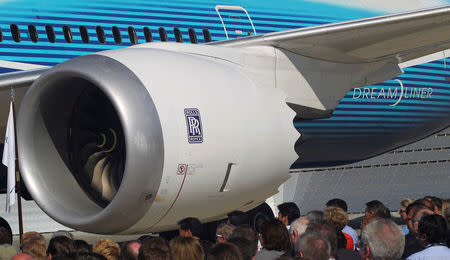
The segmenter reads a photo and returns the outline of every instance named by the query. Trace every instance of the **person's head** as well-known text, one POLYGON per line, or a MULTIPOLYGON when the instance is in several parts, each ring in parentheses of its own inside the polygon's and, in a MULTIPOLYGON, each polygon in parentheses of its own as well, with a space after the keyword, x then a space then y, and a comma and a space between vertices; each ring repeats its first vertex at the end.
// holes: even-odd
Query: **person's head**
POLYGON ((22 235, 21 241, 20 243, 22 244, 27 240, 31 238, 43 238, 45 241, 45 238, 39 233, 34 231, 30 231, 25 233, 22 235))
POLYGON ((426 207, 426 205, 425 204, 414 201, 414 202, 410 204, 407 206, 405 212, 406 210, 406 214, 409 218, 413 213, 413 211, 415 211, 418 206, 421 206, 426 207))
POLYGON ((13 239, 12 230, 8 222, 2 217, 0 217, 0 230, 4 230, 0 233, 0 244, 7 244, 12 245, 13 239), (3 228, 5 229, 2 229, 3 228))
POLYGON ((447 235, 447 221, 442 216, 437 214, 431 215, 426 215, 421 218, 418 225, 419 238, 423 241, 426 246, 426 244, 441 243, 446 243, 447 235))
POLYGON ((360 244, 360 255, 363 260, 396 260, 401 258, 404 249, 405 241, 405 237, 403 232, 399 226, 389 219, 378 219, 369 223, 362 232, 360 244))
POLYGON ((445 217, 449 223, 450 221, 450 199, 447 199, 443 200, 442 206, 442 210, 441 215, 445 217))
POLYGON ((405 198, 407 199, 403 199, 400 203, 400 207, 401 206, 399 210, 399 214, 401 219, 404 223, 406 223, 408 218, 407 216, 406 209, 412 202, 413 204, 413 200, 409 198, 405 198))
POLYGON ((439 198, 434 196, 426 196, 422 199, 429 201, 431 204, 431 208, 434 212, 436 214, 440 214, 440 213, 442 210, 442 203, 443 203, 442 199, 439 198))
POLYGON ((432 196, 428 199, 431 201, 433 208, 433 212, 434 210, 435 214, 441 214, 442 210, 442 208, 443 200, 441 198, 433 196, 432 196))
POLYGON ((279 210, 278 215, 278 219, 279 219, 287 226, 291 224, 294 220, 300 217, 300 210, 297 205, 293 202, 286 202, 277 206, 278 210, 279 210))
POLYGON ((59 236, 64 236, 72 240, 74 240, 72 233, 68 231, 64 230, 57 230, 59 231, 54 232, 52 236, 52 238, 59 236))
POLYGON ((337 243, 337 232, 336 227, 329 223, 317 222, 316 223, 312 223, 307 227, 306 232, 309 233, 317 233, 322 235, 326 238, 330 245, 330 256, 336 256, 337 248, 338 250, 337 243))
MULTIPOLYGON (((167 241, 163 238, 158 237, 160 238, 154 238, 145 240, 140 246, 138 259, 141 260, 170 260, 171 258, 171 254, 169 245, 167 241)), ((132 243, 129 245, 133 247, 132 243)), ((127 260, 125 259, 121 258, 124 260, 127 260)))
POLYGON ((123 260, 137 260, 138 258, 139 252, 141 245, 141 243, 135 240, 131 240, 133 241, 128 241, 122 244, 121 249, 121 255, 120 259, 123 260))
POLYGON ((338 207, 342 209, 346 212, 348 211, 347 203, 343 200, 338 198, 335 198, 330 200, 325 204, 327 208, 328 207, 338 207))
POLYGON ((248 225, 242 225, 237 227, 236 227, 230 236, 229 240, 231 240, 235 238, 240 238, 245 239, 252 249, 251 249, 254 253, 255 255, 258 248, 258 237, 255 231, 248 225))
POLYGON ((449 223, 450 221, 450 206, 448 207, 446 207, 443 211, 443 215, 449 223))
POLYGON ((283 222, 278 219, 272 219, 265 223, 261 228, 261 243, 263 247, 268 250, 281 251, 287 251, 290 247, 290 241, 289 237, 288 232, 283 222))
POLYGON ((265 223, 271 219, 271 217, 270 217, 265 214, 261 214, 257 213, 254 218, 254 219, 252 227, 255 232, 260 233, 261 229, 261 228, 265 223))
POLYGON ((422 209, 426 209, 427 207, 422 203, 412 202, 414 203, 409 204, 406 208, 407 221, 406 222, 407 226, 410 231, 413 231, 413 222, 412 220, 414 215, 417 210, 422 209))
POLYGON ((198 240, 191 237, 178 236, 172 239, 169 243, 172 254, 172 260, 200 260, 204 258, 204 252, 201 245, 198 240))
POLYGON ((21 246, 22 252, 31 255, 34 259, 39 260, 43 260, 47 259, 46 249, 47 249, 46 241, 44 237, 40 234, 36 232, 26 232, 22 237, 21 246))
POLYGON ((202 234, 203 229, 202 225, 199 219, 191 217, 190 217, 182 219, 178 222, 179 230, 179 235, 182 236, 192 237, 196 238, 200 238, 201 232, 202 234))
POLYGON ((76 256, 75 259, 76 260, 107 260, 103 255, 91 252, 89 253, 81 253, 81 254, 76 256))
POLYGON ((374 218, 376 219, 383 218, 387 218, 387 219, 391 218, 390 212, 388 208, 381 202, 377 200, 373 200, 366 203, 365 216, 365 218, 369 218, 370 219, 374 218))
POLYGON ((225 243, 219 243, 212 246, 209 251, 207 259, 210 260, 242 260, 242 256, 238 247, 235 245, 231 243, 223 242, 225 243))
POLYGON ((46 254, 50 260, 56 257, 74 257, 75 255, 75 248, 73 240, 65 236, 57 236, 50 239, 46 254))
POLYGON ((294 245, 299 236, 303 234, 306 230, 308 226, 309 220, 305 218, 298 218, 291 223, 289 230, 289 234, 290 240, 292 245, 294 245))
POLYGON ((216 241, 219 243, 226 242, 229 238, 235 228, 235 226, 231 224, 223 223, 219 225, 216 230, 216 241))
POLYGON ((74 240, 75 251, 76 255, 78 255, 88 253, 92 253, 92 246, 89 244, 84 240, 76 239, 78 240, 74 240))
POLYGON ((328 207, 324 209, 325 214, 327 217, 328 222, 335 226, 337 230, 341 231, 347 224, 348 222, 348 216, 346 212, 342 209, 338 207, 328 207))
POLYGON ((113 241, 109 239, 100 239, 93 247, 93 252, 96 253, 103 255, 108 260, 118 260, 120 256, 120 248, 118 244, 113 241))
POLYGON ((327 218, 324 212, 322 211, 316 210, 312 210, 314 211, 310 211, 303 217, 306 218, 310 223, 319 222, 327 222, 327 218))
POLYGON ((431 210, 433 210, 433 206, 431 200, 430 200, 423 198, 422 199, 418 199, 414 201, 417 203, 419 203, 423 204, 431 210))
POLYGON ((412 226, 412 229, 409 230, 416 236, 418 236, 419 235, 418 228, 419 223, 422 217, 426 215, 433 215, 434 213, 432 210, 427 207, 418 207, 420 208, 416 209, 410 221, 412 226))
POLYGON ((33 257, 31 255, 24 253, 19 253, 15 255, 9 260, 33 260, 33 257))
POLYGON ((248 224, 250 223, 248 215, 244 212, 240 211, 233 211, 227 214, 228 218, 227 223, 230 224, 231 224, 237 227, 238 226, 248 224))
POLYGON ((384 204, 377 200, 373 200, 366 203, 365 214, 363 218, 361 226, 361 230, 363 230, 367 224, 374 220, 382 218, 386 218, 390 219, 391 216, 389 210, 384 204))
POLYGON ((6 228, 2 226, 0 226, 0 245, 5 244, 12 245, 12 236, 6 228))
POLYGON ((257 249, 255 245, 248 240, 244 238, 240 237, 229 238, 228 242, 237 246, 242 256, 242 259, 245 260, 252 260, 252 259, 256 254, 257 249))
POLYGON ((330 257, 330 244, 327 239, 327 238, 322 235, 318 233, 310 232, 306 232, 300 236, 296 243, 295 250, 298 257, 303 260, 328 260, 330 257))

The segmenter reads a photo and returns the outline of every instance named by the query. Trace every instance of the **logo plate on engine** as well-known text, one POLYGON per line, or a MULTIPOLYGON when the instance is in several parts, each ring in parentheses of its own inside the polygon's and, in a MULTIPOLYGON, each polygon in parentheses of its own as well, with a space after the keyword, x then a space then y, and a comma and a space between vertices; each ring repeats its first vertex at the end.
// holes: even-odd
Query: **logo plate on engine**
POLYGON ((200 113, 198 109, 196 108, 185 108, 184 111, 187 126, 188 140, 189 143, 202 143, 203 141, 203 134, 201 120, 200 113))

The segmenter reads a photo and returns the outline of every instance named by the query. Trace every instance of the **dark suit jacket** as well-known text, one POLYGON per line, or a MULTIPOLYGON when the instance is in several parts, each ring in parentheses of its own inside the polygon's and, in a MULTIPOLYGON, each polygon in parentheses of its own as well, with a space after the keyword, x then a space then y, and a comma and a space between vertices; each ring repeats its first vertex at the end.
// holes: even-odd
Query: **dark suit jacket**
POLYGON ((358 252, 353 250, 346 249, 340 248, 342 249, 338 249, 335 258, 337 260, 360 260, 361 258, 358 252))
POLYGON ((411 255, 424 249, 424 248, 417 238, 410 232, 405 237, 405 247, 404 252, 402 256, 402 258, 406 258, 411 255))

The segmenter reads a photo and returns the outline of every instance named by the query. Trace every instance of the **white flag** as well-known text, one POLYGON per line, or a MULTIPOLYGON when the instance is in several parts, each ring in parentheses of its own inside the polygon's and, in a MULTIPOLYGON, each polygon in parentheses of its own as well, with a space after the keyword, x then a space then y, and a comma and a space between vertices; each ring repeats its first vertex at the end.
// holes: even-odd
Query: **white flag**
POLYGON ((8 166, 7 181, 6 212, 10 212, 10 206, 14 205, 16 201, 15 196, 15 188, 16 180, 15 165, 16 167, 15 161, 16 157, 15 146, 15 140, 14 123, 13 110, 12 101, 10 104, 10 109, 9 114, 6 131, 4 146, 2 162, 7 168, 8 166))

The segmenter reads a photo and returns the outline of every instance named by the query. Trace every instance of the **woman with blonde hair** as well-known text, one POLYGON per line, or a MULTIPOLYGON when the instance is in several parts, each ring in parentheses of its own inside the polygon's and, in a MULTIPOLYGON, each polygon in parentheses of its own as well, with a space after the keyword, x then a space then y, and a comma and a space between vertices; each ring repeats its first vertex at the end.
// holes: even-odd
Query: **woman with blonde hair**
POLYGON ((333 207, 327 207, 323 210, 327 218, 328 222, 334 226, 339 234, 344 235, 346 244, 346 249, 354 250, 355 242, 354 244, 353 238, 349 235, 345 233, 342 232, 343 228, 347 225, 348 221, 348 216, 346 212, 342 209, 339 207, 335 207, 331 206, 333 207))
POLYGON ((113 241, 109 239, 100 239, 93 247, 93 252, 102 255, 108 260, 118 260, 120 255, 120 248, 118 244, 113 241))
POLYGON ((172 239, 169 243, 172 254, 172 260, 201 260, 205 257, 203 249, 199 241, 191 237, 184 237, 180 236, 172 239))

